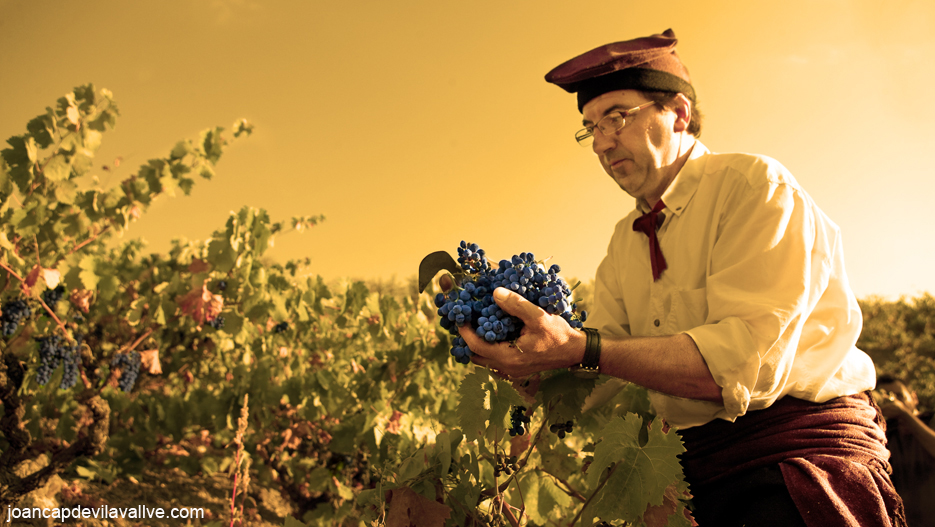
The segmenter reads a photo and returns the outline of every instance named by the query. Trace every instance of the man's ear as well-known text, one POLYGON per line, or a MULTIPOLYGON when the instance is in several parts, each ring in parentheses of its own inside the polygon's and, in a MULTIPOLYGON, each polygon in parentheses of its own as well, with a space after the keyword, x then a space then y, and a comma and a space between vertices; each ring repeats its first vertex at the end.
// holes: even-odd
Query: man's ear
POLYGON ((683 93, 677 93, 673 100, 674 106, 674 110, 676 114, 676 120, 674 124, 674 131, 678 133, 686 131, 691 120, 691 115, 692 103, 683 93))

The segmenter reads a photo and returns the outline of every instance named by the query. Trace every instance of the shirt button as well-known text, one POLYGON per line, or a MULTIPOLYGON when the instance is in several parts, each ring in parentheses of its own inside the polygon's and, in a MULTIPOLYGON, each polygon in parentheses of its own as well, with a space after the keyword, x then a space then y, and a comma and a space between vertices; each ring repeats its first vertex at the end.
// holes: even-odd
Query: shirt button
POLYGON ((659 319, 655 319, 654 321, 654 325, 657 327, 661 326, 660 325, 660 321, 659 319))

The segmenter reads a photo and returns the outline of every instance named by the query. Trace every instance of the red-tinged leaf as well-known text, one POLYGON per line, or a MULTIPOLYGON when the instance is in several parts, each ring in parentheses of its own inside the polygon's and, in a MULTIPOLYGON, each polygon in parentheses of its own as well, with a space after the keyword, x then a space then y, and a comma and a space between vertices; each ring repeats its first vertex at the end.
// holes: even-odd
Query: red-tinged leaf
POLYGON ((401 429, 400 422, 401 418, 404 414, 398 410, 394 410, 392 415, 390 418, 386 429, 387 433, 394 434, 399 434, 401 429))
POLYGON ((451 509, 444 505, 428 499, 416 493, 407 486, 389 491, 389 511, 386 517, 386 527, 443 527, 446 521, 450 516, 451 509))
POLYGON ((223 297, 219 295, 213 294, 207 289, 207 279, 200 288, 197 288, 184 295, 177 297, 176 300, 180 307, 182 312, 190 316, 200 325, 213 320, 220 314, 223 308, 223 297))
POLYGON ((69 295, 69 300, 74 307, 86 314, 89 312, 90 304, 93 297, 93 291, 81 289, 73 289, 69 295))
POLYGON ((194 258, 191 264, 189 265, 188 270, 190 273, 195 274, 209 271, 211 268, 210 264, 207 262, 198 258, 194 258))
POLYGON ((161 363, 159 357, 159 349, 151 349, 151 350, 140 351, 142 365, 151 375, 158 375, 162 373, 161 363))
POLYGON ((25 286, 30 289, 35 286, 38 281, 40 274, 42 270, 41 266, 37 264, 32 269, 25 279, 25 286))

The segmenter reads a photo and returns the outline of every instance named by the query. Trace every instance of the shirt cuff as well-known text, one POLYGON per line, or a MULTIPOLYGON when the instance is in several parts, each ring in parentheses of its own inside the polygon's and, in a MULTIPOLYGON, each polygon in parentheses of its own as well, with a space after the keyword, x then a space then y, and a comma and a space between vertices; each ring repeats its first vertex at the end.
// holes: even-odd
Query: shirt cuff
POLYGON ((715 381, 721 388, 725 411, 731 419, 745 414, 751 402, 751 387, 755 387, 760 367, 760 361, 755 344, 744 322, 737 318, 729 318, 714 324, 700 326, 684 332, 692 338, 705 361, 715 381))

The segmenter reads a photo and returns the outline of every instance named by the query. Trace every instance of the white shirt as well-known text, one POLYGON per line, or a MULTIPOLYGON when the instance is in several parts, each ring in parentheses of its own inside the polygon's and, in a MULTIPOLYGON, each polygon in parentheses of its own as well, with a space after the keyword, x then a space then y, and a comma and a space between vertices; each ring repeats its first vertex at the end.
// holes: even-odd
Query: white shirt
POLYGON ((764 409, 784 395, 817 402, 874 388, 875 372, 872 360, 855 346, 862 324, 861 312, 846 276, 839 228, 823 213, 783 166, 769 157, 746 154, 712 154, 697 140, 690 157, 663 195, 665 219, 657 234, 668 268, 653 282, 647 235, 632 229, 633 221, 649 209, 637 199, 637 209, 617 224, 607 255, 597 270, 593 313, 587 324, 610 336, 658 336, 686 333, 694 340, 722 392, 724 404, 685 399, 654 392, 649 392, 655 411, 672 425, 687 429, 720 418, 732 421, 750 410, 764 409))

